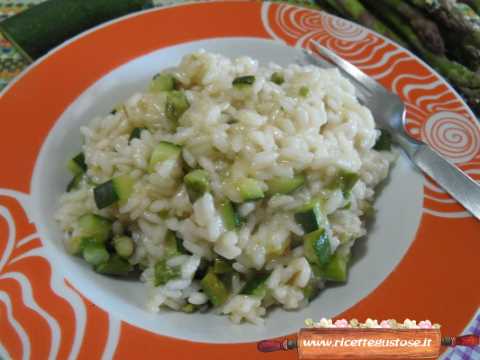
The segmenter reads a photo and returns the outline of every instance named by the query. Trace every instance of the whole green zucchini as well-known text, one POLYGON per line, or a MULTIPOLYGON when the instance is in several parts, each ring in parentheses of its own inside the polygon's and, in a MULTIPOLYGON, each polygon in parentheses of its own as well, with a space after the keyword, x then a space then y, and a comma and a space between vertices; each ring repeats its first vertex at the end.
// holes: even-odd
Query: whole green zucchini
POLYGON ((30 60, 38 58, 59 44, 83 31, 108 20, 151 6, 151 0, 49 0, 19 14, 0 22, 0 31, 14 44, 16 48, 30 60))

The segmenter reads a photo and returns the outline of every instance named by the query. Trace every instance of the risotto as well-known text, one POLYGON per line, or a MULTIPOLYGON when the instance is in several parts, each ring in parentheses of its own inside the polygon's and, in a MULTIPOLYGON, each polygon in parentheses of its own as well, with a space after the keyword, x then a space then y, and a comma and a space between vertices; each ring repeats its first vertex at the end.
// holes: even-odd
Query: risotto
POLYGON ((55 217, 65 235, 64 242, 68 253, 82 257, 97 273, 113 276, 137 276, 145 285, 146 306, 155 313, 163 307, 185 312, 205 311, 212 308, 237 323, 244 321, 260 323, 268 308, 275 306, 293 310, 306 306, 328 282, 346 282, 350 253, 355 240, 365 235, 365 220, 372 212, 375 187, 386 177, 394 157, 387 134, 377 130, 371 112, 357 101, 354 88, 337 70, 295 65, 283 67, 273 64, 263 67, 254 59, 244 57, 232 60, 220 55, 201 51, 184 56, 179 66, 157 74, 144 92, 135 94, 107 115, 93 119, 89 125, 80 129, 84 139, 81 152, 67 163, 74 176, 62 198, 55 217))

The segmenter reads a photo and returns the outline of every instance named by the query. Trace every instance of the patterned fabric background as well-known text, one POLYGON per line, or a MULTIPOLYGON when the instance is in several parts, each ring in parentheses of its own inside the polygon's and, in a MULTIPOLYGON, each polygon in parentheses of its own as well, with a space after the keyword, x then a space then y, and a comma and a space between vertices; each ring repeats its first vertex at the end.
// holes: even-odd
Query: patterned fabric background
MULTIPOLYGON (((16 50, 12 48, 11 44, 0 34, 0 90, 28 64, 16 50)), ((12 16, 30 7, 43 1, 43 0, 12 0, 8 1, 0 1, 0 21, 10 16, 12 16)))
MULTIPOLYGON (((476 360, 480 359, 480 345, 473 348, 460 346, 449 350, 444 355, 441 359, 444 360, 476 360)), ((471 334, 480 335, 480 309, 472 321, 467 327, 463 333, 464 334, 471 334)))

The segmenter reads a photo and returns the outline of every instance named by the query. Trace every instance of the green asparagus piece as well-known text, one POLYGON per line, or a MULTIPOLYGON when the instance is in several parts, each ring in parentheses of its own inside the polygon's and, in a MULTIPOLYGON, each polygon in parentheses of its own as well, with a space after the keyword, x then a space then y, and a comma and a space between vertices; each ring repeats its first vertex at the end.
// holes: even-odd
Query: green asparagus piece
POLYGON ((473 71, 479 72, 480 68, 480 47, 476 46, 470 35, 467 35, 462 38, 462 41, 458 41, 458 34, 453 32, 445 31, 444 36, 447 46, 447 56, 452 59, 463 64, 473 71))
POLYGON ((459 32, 459 36, 469 34, 477 46, 480 46, 480 16, 468 5, 464 3, 460 3, 455 0, 409 0, 415 5, 429 12, 433 18, 439 22, 445 27, 451 31, 459 32))
POLYGON ((329 5, 331 3, 337 2, 342 9, 355 21, 381 34, 386 36, 404 47, 408 48, 408 46, 403 39, 394 32, 389 28, 381 21, 371 14, 362 4, 359 0, 328 0, 329 5))
POLYGON ((466 99, 468 104, 476 114, 480 114, 480 88, 475 89, 465 88, 459 87, 459 89, 463 94, 466 99))
POLYGON ((466 4, 470 6, 476 13, 480 15, 480 0, 461 0, 461 2, 466 4))
MULTIPOLYGON (((445 29, 444 36, 448 43, 449 56, 461 63, 469 67, 471 70, 476 71, 480 68, 480 18, 479 13, 474 11, 472 6, 475 1, 465 1, 459 4, 454 1, 441 1, 433 11, 432 16, 436 17, 445 29)), ((476 5, 480 5, 480 0, 478 0, 476 5)))
POLYGON ((428 53, 423 55, 430 63, 430 64, 451 81, 455 86, 475 89, 480 87, 480 75, 477 74, 471 71, 463 65, 456 62, 452 61, 445 57, 436 57, 434 54, 428 53))
POLYGON ((363 0, 377 9, 382 15, 396 30, 400 34, 406 39, 418 53, 457 87, 474 88, 480 88, 480 75, 476 74, 463 65, 451 60, 444 56, 435 54, 427 49, 420 40, 414 31, 403 19, 399 18, 394 10, 385 2, 380 2, 373 0, 363 0))
POLYGON ((437 24, 424 15, 423 13, 413 6, 403 0, 384 0, 383 2, 393 9, 402 16, 405 21, 408 21, 414 31, 425 46, 431 51, 436 54, 445 54, 445 45, 441 34, 437 24))

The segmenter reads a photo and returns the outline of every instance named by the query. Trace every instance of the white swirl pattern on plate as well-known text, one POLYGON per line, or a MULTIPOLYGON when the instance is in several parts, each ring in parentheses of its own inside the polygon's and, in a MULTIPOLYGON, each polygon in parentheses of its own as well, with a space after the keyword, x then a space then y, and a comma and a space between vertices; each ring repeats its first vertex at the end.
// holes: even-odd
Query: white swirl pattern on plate
POLYGON ((424 128, 424 140, 432 146, 433 148, 452 161, 458 163, 466 163, 472 160, 478 153, 480 149, 479 137, 480 133, 477 127, 470 123, 467 118, 460 114, 448 111, 442 111, 431 116, 426 122, 424 128))
POLYGON ((366 30, 350 22, 340 18, 330 16, 324 13, 321 17, 323 29, 331 36, 340 40, 352 42, 357 42, 365 39, 368 34, 366 30))
MULTIPOLYGON (((30 359, 34 349, 38 348, 39 342, 36 338, 30 338, 28 334, 34 334, 37 327, 47 325, 49 332, 42 331, 42 343, 50 343, 47 359, 58 359, 61 348, 68 347, 68 359, 77 359, 82 349, 89 345, 86 337, 87 318, 101 311, 79 295, 65 280, 54 261, 49 255, 48 250, 40 241, 35 231, 17 240, 17 234, 16 223, 21 219, 13 216, 13 210, 6 206, 2 202, 0 206, 0 220, 4 220, 7 226, 6 230, 8 235, 4 244, 0 263, 0 304, 5 308, 6 318, 12 331, 9 335, 18 338, 22 346, 22 359, 30 359), (55 316, 48 302, 52 297, 57 299, 55 303, 60 299, 69 307, 73 318, 55 316), (32 282, 31 266, 35 266, 35 272, 47 271, 51 272, 48 284, 37 281, 32 282), (38 315, 38 319, 26 323, 24 317, 16 317, 28 309, 38 315), (61 330, 67 323, 74 324, 74 331, 70 336, 61 330), (20 289, 19 293, 8 293, 12 283, 20 289), (21 270, 29 269, 26 274, 21 270)), ((106 339, 103 349, 102 359, 111 359, 118 344, 122 323, 113 315, 109 315, 107 320, 108 331, 105 335, 106 339)), ((0 189, 0 199, 16 200, 18 205, 28 212, 28 202, 26 194, 6 189, 0 189)), ((10 355, 7 348, 2 347, 0 353, 9 359, 10 355)), ((94 319, 100 325, 102 320, 94 319)))

